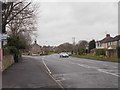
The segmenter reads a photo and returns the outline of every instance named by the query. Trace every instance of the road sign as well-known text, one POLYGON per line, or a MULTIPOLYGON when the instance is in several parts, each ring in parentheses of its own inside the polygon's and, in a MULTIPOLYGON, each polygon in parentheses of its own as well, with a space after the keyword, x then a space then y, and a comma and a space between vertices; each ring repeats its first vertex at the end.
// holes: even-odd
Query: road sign
POLYGON ((6 40, 8 36, 7 34, 0 34, 0 42, 2 40, 6 40))

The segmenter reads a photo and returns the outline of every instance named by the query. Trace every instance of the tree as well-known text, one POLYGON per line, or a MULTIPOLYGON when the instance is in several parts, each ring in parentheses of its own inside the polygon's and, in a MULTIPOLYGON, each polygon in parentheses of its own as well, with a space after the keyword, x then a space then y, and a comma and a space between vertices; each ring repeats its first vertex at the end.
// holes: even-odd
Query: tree
POLYGON ((13 1, 15 2, 3 2, 2 5, 2 33, 6 33, 6 25, 12 21, 12 19, 13 21, 15 17, 19 14, 27 7, 31 4, 31 2, 26 5, 22 6, 20 10, 16 10, 18 11, 13 14, 11 13, 16 9, 17 9, 18 6, 24 3, 22 2, 15 1, 17 2, 13 1))
POLYGON ((57 51, 60 52, 72 52, 72 44, 68 43, 64 43, 62 44, 61 44, 57 47, 57 51))
POLYGON ((96 48, 96 43, 94 39, 90 41, 89 44, 89 51, 92 49, 96 48))
POLYGON ((14 58, 15 62, 18 62, 18 57, 21 49, 25 49, 25 45, 26 46, 24 41, 19 38, 20 37, 15 36, 12 36, 8 37, 7 41, 8 39, 7 47, 10 51, 10 53, 14 55, 14 58))
MULTIPOLYGON (((35 20, 36 17, 36 10, 37 8, 30 7, 32 6, 30 5, 27 7, 20 13, 15 17, 14 16, 14 20, 10 21, 7 26, 7 32, 9 35, 18 36, 20 36, 18 37, 22 39, 23 40, 27 40, 25 41, 29 44, 27 44, 28 46, 31 42, 31 34, 33 34, 33 31, 36 31, 36 25, 35 27, 36 23, 36 20, 35 22, 36 19, 35 20)), ((14 8, 13 12, 11 12, 11 15, 15 15, 16 12, 22 10, 20 9, 24 6, 24 2, 21 3, 23 4, 20 4, 14 8)))
POLYGON ((117 57, 120 58, 120 46, 118 46, 117 49, 117 57))
POLYGON ((16 0, 18 1, 10 2, 3 3, 2 8, 3 6, 2 13, 2 28, 3 26, 2 32, 5 33, 7 29, 9 36, 8 41, 7 47, 11 50, 10 51, 14 56, 15 60, 18 60, 18 56, 20 55, 20 50, 25 49, 28 44, 29 46, 30 40, 30 35, 35 29, 34 20, 35 22, 34 16, 35 18, 35 10, 31 8, 31 2, 29 3, 25 3, 27 2, 16 0))
MULTIPOLYGON (((22 33, 30 33, 36 30, 35 25, 36 24, 35 19, 35 10, 32 8, 26 7, 25 9, 14 18, 14 20, 13 20, 7 25, 8 29, 6 30, 8 30, 10 34, 14 35, 18 35, 22 33)), ((21 10, 22 4, 20 4, 18 8, 17 6, 15 10, 13 10, 12 15, 13 15, 19 10, 21 10)))
POLYGON ((78 55, 86 53, 86 48, 88 44, 89 43, 85 40, 81 40, 81 42, 80 40, 76 46, 77 50, 76 48, 77 52, 77 54, 80 54, 78 55))

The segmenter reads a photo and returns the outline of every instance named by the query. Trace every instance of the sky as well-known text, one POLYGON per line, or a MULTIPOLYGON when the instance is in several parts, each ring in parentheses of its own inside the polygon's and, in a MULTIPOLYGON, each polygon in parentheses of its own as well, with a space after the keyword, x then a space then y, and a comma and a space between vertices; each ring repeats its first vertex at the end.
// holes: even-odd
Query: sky
POLYGON ((118 9, 117 2, 39 2, 36 3, 40 5, 39 9, 39 13, 37 15, 37 30, 36 35, 37 35, 34 39, 38 40, 37 41, 41 46, 46 45, 50 45, 57 46, 63 43, 67 42, 71 43, 73 42, 72 38, 75 37, 75 39, 76 43, 81 40, 85 40, 89 41, 93 39, 98 40, 100 40, 104 38, 107 33, 111 34, 111 36, 115 37, 118 33, 118 9))

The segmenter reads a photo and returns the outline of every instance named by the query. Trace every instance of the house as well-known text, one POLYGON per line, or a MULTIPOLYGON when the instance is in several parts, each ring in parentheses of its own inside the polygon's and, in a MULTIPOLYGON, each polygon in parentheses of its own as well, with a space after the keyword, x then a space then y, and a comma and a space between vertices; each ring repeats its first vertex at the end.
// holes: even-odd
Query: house
POLYGON ((35 42, 31 45, 30 52, 31 55, 38 55, 42 54, 42 49, 40 45, 38 45, 36 39, 35 42))
POLYGON ((117 57, 117 47, 120 46, 120 35, 114 36, 116 37, 111 37, 110 34, 106 34, 106 37, 105 38, 101 40, 96 42, 96 49, 105 49, 106 51, 106 56, 109 57, 117 57))

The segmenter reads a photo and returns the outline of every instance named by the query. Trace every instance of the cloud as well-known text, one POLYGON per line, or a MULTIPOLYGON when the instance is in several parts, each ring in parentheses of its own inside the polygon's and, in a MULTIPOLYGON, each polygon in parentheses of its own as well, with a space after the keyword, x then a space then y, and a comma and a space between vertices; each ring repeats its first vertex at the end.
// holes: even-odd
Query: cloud
POLYGON ((41 13, 39 13, 40 18, 38 20, 38 41, 41 43, 39 44, 45 45, 47 40, 47 44, 52 45, 57 45, 61 43, 68 42, 72 42, 72 37, 76 37, 76 41, 83 40, 81 39, 85 40, 98 39, 104 38, 105 34, 106 31, 114 36, 115 35, 116 35, 118 31, 117 26, 118 28, 118 18, 117 3, 111 2, 89 2, 49 2, 41 2, 41 7, 40 9, 41 13))

